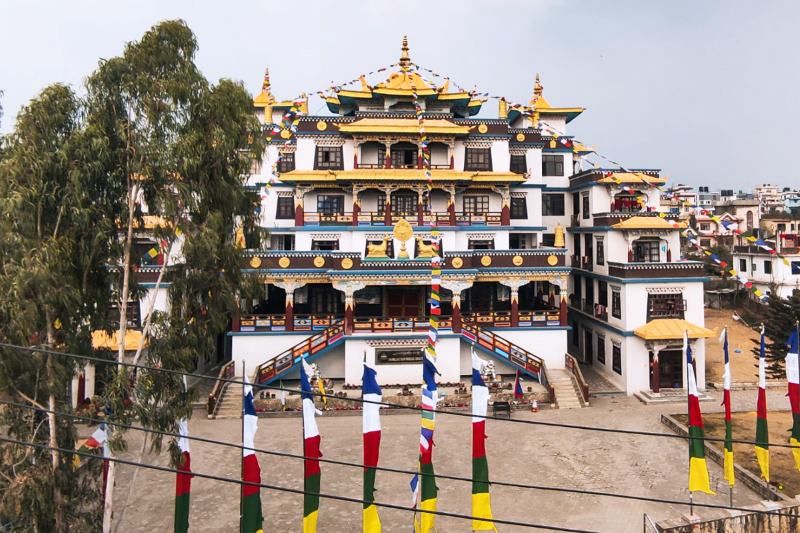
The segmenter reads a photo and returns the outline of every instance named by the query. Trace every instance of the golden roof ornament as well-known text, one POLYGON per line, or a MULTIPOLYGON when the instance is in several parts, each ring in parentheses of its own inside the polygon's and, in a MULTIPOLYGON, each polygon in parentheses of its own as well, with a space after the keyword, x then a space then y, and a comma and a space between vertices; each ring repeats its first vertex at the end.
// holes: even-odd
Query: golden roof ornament
POLYGON ((271 94, 271 86, 268 67, 267 69, 266 67, 264 77, 262 84, 262 93, 271 94))
POLYGON ((361 84, 361 90, 364 92, 370 92, 371 88, 367 82, 364 74, 363 74, 359 76, 359 80, 361 84))
POLYGON ((540 78, 539 73, 536 73, 535 78, 534 88, 533 95, 529 102, 530 107, 534 107, 539 99, 542 97, 543 91, 543 87, 540 82, 540 78))
POLYGON ((565 248, 565 241, 564 230, 560 223, 556 225, 555 230, 554 243, 554 247, 561 248, 565 248))
POLYGON ((399 65, 403 71, 407 71, 411 63, 409 53, 408 41, 407 36, 404 36, 402 42, 401 51, 401 55, 399 65))
POLYGON ((408 259, 409 257, 406 247, 406 243, 413 235, 413 229, 408 221, 404 218, 401 218, 395 225, 393 232, 393 236, 400 241, 401 246, 398 255, 398 259, 408 259))
POLYGON ((506 119, 508 116, 508 107, 505 98, 501 98, 499 101, 498 106, 498 118, 502 119, 506 119))

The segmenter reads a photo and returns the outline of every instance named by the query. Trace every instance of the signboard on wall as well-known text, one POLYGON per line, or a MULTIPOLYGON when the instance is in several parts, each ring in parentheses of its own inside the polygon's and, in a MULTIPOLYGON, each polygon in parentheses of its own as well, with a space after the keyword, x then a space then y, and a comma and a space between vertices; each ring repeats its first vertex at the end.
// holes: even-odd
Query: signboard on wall
POLYGON ((422 352, 420 348, 376 348, 376 364, 418 364, 422 362, 422 352))

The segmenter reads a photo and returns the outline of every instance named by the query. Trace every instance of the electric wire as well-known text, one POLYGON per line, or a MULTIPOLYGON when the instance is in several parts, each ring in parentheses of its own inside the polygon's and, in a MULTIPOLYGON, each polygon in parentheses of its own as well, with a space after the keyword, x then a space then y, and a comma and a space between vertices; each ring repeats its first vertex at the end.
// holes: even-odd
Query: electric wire
MULTIPOLYGON (((301 390, 271 385, 263 385, 255 383, 246 383, 242 380, 210 376, 190 372, 117 361, 90 356, 62 352, 41 347, 29 347, 0 342, 0 348, 11 348, 81 360, 161 372, 177 375, 185 376, 231 384, 250 385, 257 389, 265 389, 276 390, 300 394, 301 390)), ((632 435, 686 440, 695 438, 689 436, 640 430, 624 429, 536 420, 528 420, 498 417, 491 415, 473 415, 469 412, 454 411, 445 409, 441 410, 437 409, 437 413, 455 416, 474 418, 520 424, 565 429, 632 435)), ((313 390, 310 394, 322 398, 327 398, 363 404, 371 404, 398 409, 414 411, 423 411, 422 407, 379 401, 366 400, 362 398, 338 397, 331 394, 324 394, 313 390)), ((769 447, 795 449, 799 447, 791 444, 768 442, 769 447)), ((753 440, 733 439, 733 443, 753 445, 764 445, 753 440)), ((703 440, 707 442, 715 442, 724 443, 726 439, 706 436, 703 440)))
MULTIPOLYGON (((319 496, 318 497, 363 505, 366 502, 362 499, 325 493, 319 493, 269 484, 252 482, 210 474, 192 471, 188 472, 184 470, 127 460, 119 458, 101 457, 89 452, 83 452, 31 442, 0 436, 0 441, 22 446, 33 447, 41 449, 91 458, 111 461, 125 465, 177 474, 182 473, 189 474, 194 477, 202 478, 242 485, 255 486, 260 488, 296 494, 319 496)), ((379 507, 418 513, 424 513, 467 520, 482 519, 482 518, 453 512, 426 510, 383 502, 369 502, 379 507)), ((498 524, 517 526, 536 529, 541 529, 577 533, 595 533, 591 530, 568 528, 557 526, 492 518, 491 522, 498 524)))
MULTIPOLYGON (((364 469, 364 464, 324 458, 320 458, 260 448, 250 448, 239 444, 191 435, 186 435, 155 429, 114 422, 103 419, 84 416, 55 410, 45 409, 13 401, 0 400, 0 404, 42 412, 88 422, 101 423, 120 428, 176 438, 183 438, 209 444, 235 448, 241 450, 247 449, 255 452, 273 456, 305 460, 316 460, 322 463, 364 469)), ((503 487, 577 494, 586 496, 607 497, 628 500, 635 500, 668 505, 701 507, 715 509, 723 509, 773 514, 781 514, 774 511, 763 511, 717 504, 691 503, 687 501, 615 493, 585 489, 508 482, 504 481, 488 480, 489 484, 503 487)), ((410 475, 431 476, 436 478, 473 483, 473 478, 438 473, 434 474, 391 467, 377 466, 376 470, 391 473, 410 475)))

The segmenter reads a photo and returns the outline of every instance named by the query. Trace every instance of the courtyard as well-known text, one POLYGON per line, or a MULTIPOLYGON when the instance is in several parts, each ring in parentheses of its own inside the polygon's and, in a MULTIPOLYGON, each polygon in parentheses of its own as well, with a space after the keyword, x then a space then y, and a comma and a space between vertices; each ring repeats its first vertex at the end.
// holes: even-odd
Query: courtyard
MULTIPOLYGON (((487 453, 491 480, 603 491, 687 502, 687 445, 682 439, 616 434, 491 420, 487 422, 487 453)), ((656 521, 689 512, 687 506, 556 492, 495 486, 491 489, 494 518, 597 531, 641 531, 643 512, 656 521)), ((132 488, 133 468, 122 466, 115 499, 117 517, 123 512, 121 531, 161 531, 172 527, 174 474, 140 469, 132 488)), ((591 409, 545 410, 538 413, 515 411, 513 419, 630 429, 669 433, 659 420, 662 413, 682 412, 684 404, 645 406, 632 397, 594 398, 591 409)), ((215 480, 196 478, 192 482, 191 523, 205 531, 219 532, 236 530, 239 513, 239 486, 215 480)), ((471 477, 471 431, 469 418, 440 414, 437 418, 434 461, 437 473, 471 477)), ((420 416, 415 413, 382 416, 381 466, 412 470, 416 468, 420 416)), ((318 417, 324 458, 361 463, 361 416, 324 416, 318 417)), ((263 489, 261 495, 266 531, 293 531, 301 527, 302 495, 263 489)), ((256 446, 264 449, 301 454, 301 419, 291 418, 260 418, 256 446)), ((192 441, 192 471, 239 479, 239 449, 192 441)), ((259 454, 263 484, 302 489, 302 460, 259 454)), ((361 528, 360 504, 321 499, 319 531, 354 531, 361 528)), ((361 498, 361 469, 322 463, 322 493, 361 498)), ((239 444, 241 429, 239 419, 209 420, 198 410, 190 423, 190 434, 239 444)), ((410 505, 409 475, 378 471, 376 501, 406 506, 410 505)), ((439 511, 470 514, 470 483, 439 478, 439 511)), ((385 532, 410 530, 412 518, 410 511, 379 509, 385 532)), ((727 505, 727 493, 719 466, 709 461, 712 486, 718 483, 719 495, 694 494, 695 502, 727 505)), ((462 519, 439 517, 436 522, 441 533, 466 531, 469 525, 462 519)), ((734 410, 753 411, 756 397, 749 391, 733 392, 734 410)), ((734 505, 750 505, 761 499, 740 483, 734 494, 734 505)), ((789 408, 783 391, 769 391, 769 408, 776 410, 789 408)), ((141 436, 131 432, 127 459, 137 460, 141 436)), ((790 453, 776 448, 773 452, 775 477, 781 476, 778 456, 790 453)), ((146 456, 145 462, 167 465, 166 453, 156 457, 146 456)), ((719 412, 718 400, 702 404, 705 412, 719 412)), ((501 531, 523 531, 522 527, 500 526, 501 531)), ((704 516, 714 516, 715 510, 695 509, 704 516)), ((737 459, 745 459, 749 452, 737 449, 737 459)))

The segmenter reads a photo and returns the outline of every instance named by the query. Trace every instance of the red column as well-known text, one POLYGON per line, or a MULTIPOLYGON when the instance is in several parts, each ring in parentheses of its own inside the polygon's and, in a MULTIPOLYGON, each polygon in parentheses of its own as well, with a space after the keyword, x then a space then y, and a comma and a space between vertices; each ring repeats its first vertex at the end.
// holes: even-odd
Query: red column
POLYGON ((660 366, 657 352, 654 352, 651 364, 652 365, 651 386, 651 390, 655 393, 659 393, 660 387, 660 366))
POLYGON ((504 201, 502 206, 501 213, 501 225, 506 226, 510 225, 510 208, 509 204, 504 201))
POLYGON ((452 154, 450 157, 449 167, 452 171, 454 168, 454 157, 452 154))
POLYGON ((391 169, 391 160, 390 149, 387 148, 385 154, 385 168, 389 169, 390 167, 391 169))
POLYGON ((462 320, 460 306, 460 295, 453 294, 452 301, 452 331, 455 333, 460 333, 461 331, 462 320))
POLYGON ((354 317, 353 300, 353 296, 346 294, 345 301, 345 310, 344 329, 346 335, 352 334, 353 330, 354 317))
POLYGON ((285 307, 285 311, 286 331, 294 331, 294 325, 293 320, 294 316, 293 307, 293 291, 289 291, 287 290, 286 294, 285 307))
POLYGON ((519 315, 518 290, 517 288, 511 288, 511 327, 518 327, 519 315))
POLYGON ((559 312, 560 318, 560 326, 567 326, 567 303, 566 299, 563 294, 561 295, 559 312))
POLYGON ((392 226, 392 218, 391 205, 390 198, 391 194, 387 192, 386 198, 386 202, 384 208, 384 226, 392 226))
POLYGON ((632 249, 629 248, 628 253, 628 262, 633 262, 633 254, 632 249))
POLYGON ((671 249, 668 248, 667 251, 667 262, 672 262, 672 256, 671 249))
POLYGON ((455 199, 452 195, 448 203, 449 226, 454 226, 456 225, 455 202, 454 204, 455 199))
POLYGON ((417 168, 420 169, 424 168, 423 167, 423 158, 421 150, 418 154, 417 168))
POLYGON ((304 226, 304 212, 303 205, 301 201, 295 200, 295 226, 304 226))
POLYGON ((357 193, 354 193, 354 196, 352 208, 352 226, 358 226, 358 218, 360 214, 360 205, 357 199, 357 193))
POLYGON ((418 202, 417 217, 417 225, 422 226, 424 225, 424 207, 421 195, 418 202))
POLYGON ((233 314, 232 319, 232 325, 231 327, 232 331, 236 332, 240 331, 240 314, 237 312, 233 314))
MULTIPOLYGON (((357 152, 354 152, 354 169, 358 169, 358 157, 357 152)), ((357 151, 357 146, 356 149, 357 151)))

